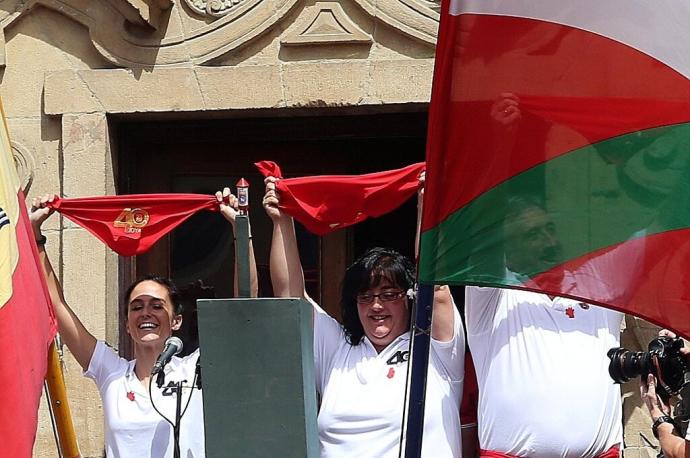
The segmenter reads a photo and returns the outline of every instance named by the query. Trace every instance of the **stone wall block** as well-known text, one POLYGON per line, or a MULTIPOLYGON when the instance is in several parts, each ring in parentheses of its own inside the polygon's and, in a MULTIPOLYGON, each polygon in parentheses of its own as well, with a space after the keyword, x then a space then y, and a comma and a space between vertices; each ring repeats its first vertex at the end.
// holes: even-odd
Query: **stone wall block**
POLYGON ((383 103, 409 103, 413 102, 428 103, 430 99, 433 74, 433 59, 425 59, 412 62, 408 61, 380 61, 372 62, 371 67, 372 92, 371 97, 375 100, 379 100, 383 103))
POLYGON ((279 65, 262 65, 261 66, 239 67, 207 68, 198 67, 194 70, 198 77, 206 107, 210 109, 239 109, 248 107, 265 108, 280 106, 283 102, 279 65))
POLYGON ((98 338, 103 338, 105 334, 104 318, 104 309, 106 288, 105 273, 107 247, 99 240, 83 229, 64 229, 63 234, 63 288, 68 302, 80 318, 87 329, 98 338))
POLYGON ((7 44, 7 65, 2 76, 1 92, 7 117, 39 117, 42 113, 41 97, 43 93, 45 72, 64 69, 93 68, 103 67, 104 61, 91 42, 88 30, 68 17, 50 9, 36 7, 31 9, 30 14, 23 14, 20 18, 5 29, 7 44))
POLYGON ((168 68, 153 71, 139 70, 111 70, 63 71, 46 74, 44 99, 46 114, 55 114, 103 111, 110 113, 178 111, 204 110, 203 101, 198 80, 192 68, 168 68))
POLYGON ((51 107, 56 106, 65 107, 64 112, 80 112, 89 113, 102 111, 102 105, 97 96, 89 86, 88 82, 82 78, 78 72, 69 70, 62 70, 64 71, 50 72, 46 73, 44 83, 44 92, 43 96, 45 109, 46 114, 62 114, 57 112, 51 107), (52 88, 56 86, 55 82, 58 82, 59 89, 53 92, 52 88))
MULTIPOLYGON (((110 160, 109 153, 109 141, 106 116, 102 113, 94 113, 92 114, 72 114, 64 115, 62 119, 63 136, 62 145, 64 166, 63 191, 65 197, 82 197, 106 194, 107 180, 106 174, 109 169, 106 165, 106 161, 110 160)), ((79 227, 64 217, 65 227, 71 228, 79 227)))
MULTIPOLYGON (((62 283, 66 300, 87 329, 98 339, 104 339, 106 330, 105 308, 107 300, 106 265, 106 246, 83 229, 64 229, 63 234, 63 244, 62 283)), ((69 351, 65 351, 68 371, 67 384, 68 394, 74 415, 75 427, 82 452, 85 456, 98 456, 102 448, 103 421, 100 397, 92 381, 84 378, 81 374, 81 369, 69 351)))
MULTIPOLYGON (((68 197, 100 196, 114 194, 112 158, 107 118, 103 113, 63 115, 63 124, 64 194, 68 197)), ((117 255, 92 235, 64 217, 63 222, 65 228, 63 241, 65 254, 77 260, 81 254, 81 245, 77 244, 69 245, 67 239, 78 234, 99 249, 93 253, 99 258, 98 268, 94 271, 101 273, 94 280, 102 295, 103 299, 94 313, 102 318, 97 324, 100 337, 108 336, 113 343, 117 342, 117 325, 119 317, 117 307, 118 295, 117 255)), ((69 264, 66 259, 64 264, 65 274, 83 267, 78 264, 69 264)), ((89 259, 88 255, 82 259, 89 259)))
POLYGON ((286 106, 307 107, 350 106, 360 105, 369 93, 370 80, 369 75, 369 63, 365 61, 353 62, 323 63, 317 66, 309 63, 289 63, 283 65, 283 81, 286 106))
POLYGON ((45 97, 46 113, 53 114, 88 113, 96 107, 81 92, 86 86, 90 97, 98 100, 98 108, 108 113, 171 112, 267 108, 278 107, 318 107, 375 105, 393 103, 425 103, 429 101, 434 61, 426 59, 421 61, 404 60, 371 62, 364 60, 308 62, 290 62, 279 65, 253 65, 230 67, 167 68, 141 73, 120 70, 62 71, 49 74, 46 78, 45 97), (84 80, 85 86, 73 84, 74 80, 84 80))

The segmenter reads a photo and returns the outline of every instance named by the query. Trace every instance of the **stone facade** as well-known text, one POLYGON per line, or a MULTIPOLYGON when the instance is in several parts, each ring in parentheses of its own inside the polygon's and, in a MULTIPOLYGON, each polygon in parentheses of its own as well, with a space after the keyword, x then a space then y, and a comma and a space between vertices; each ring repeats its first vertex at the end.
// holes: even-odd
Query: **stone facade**
MULTIPOLYGON (((344 0, 338 1, 282 0, 11 0, 0 3, 0 63, 3 67, 0 88, 19 168, 31 196, 55 191, 65 196, 115 194, 115 140, 111 135, 112 117, 167 115, 191 118, 201 113, 218 115, 245 110, 283 110, 334 107, 359 107, 365 109, 427 104, 430 96, 439 4, 424 0, 344 0)), ((82 229, 62 218, 54 217, 45 225, 49 251, 71 306, 96 336, 116 345, 118 340, 119 259, 82 229)), ((101 404, 93 383, 81 376, 81 370, 71 356, 65 356, 65 369, 74 421, 82 453, 86 457, 102 456, 103 438, 101 404)), ((653 442, 648 417, 641 407, 636 386, 625 387, 626 457, 655 456, 642 436, 653 442)), ((57 456, 48 414, 42 410, 34 456, 57 456)), ((633 348, 645 343, 656 330, 630 318, 624 342, 633 348)))

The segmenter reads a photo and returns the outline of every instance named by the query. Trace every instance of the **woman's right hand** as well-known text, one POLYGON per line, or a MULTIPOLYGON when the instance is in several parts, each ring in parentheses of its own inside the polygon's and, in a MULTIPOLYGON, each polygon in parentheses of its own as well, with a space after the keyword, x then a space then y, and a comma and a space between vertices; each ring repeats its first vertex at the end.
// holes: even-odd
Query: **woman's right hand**
POLYGON ((263 200, 263 206, 269 218, 275 222, 281 218, 282 213, 279 207, 280 199, 276 186, 277 178, 270 176, 265 178, 265 194, 263 200))
MULTIPOLYGON (((675 339, 677 336, 674 332, 667 329, 661 329, 658 333, 659 338, 660 337, 667 337, 675 339)), ((689 364, 690 362, 690 347, 686 346, 682 346, 679 351, 684 357, 689 364)))
POLYGON ((38 239, 41 233, 41 227, 43 223, 55 210, 47 206, 58 197, 54 194, 47 194, 40 197, 34 198, 32 201, 32 205, 30 209, 29 217, 34 233, 38 239))

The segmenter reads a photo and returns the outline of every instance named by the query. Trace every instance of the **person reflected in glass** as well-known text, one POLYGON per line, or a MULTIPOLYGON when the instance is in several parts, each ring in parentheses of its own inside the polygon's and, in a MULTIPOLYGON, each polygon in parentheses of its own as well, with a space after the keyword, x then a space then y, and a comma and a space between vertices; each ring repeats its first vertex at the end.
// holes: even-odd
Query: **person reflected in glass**
POLYGON ((559 264, 562 260, 562 245, 557 236, 556 225, 546 211, 543 204, 537 197, 528 195, 515 195, 508 198, 507 211, 504 224, 505 240, 505 254, 506 268, 509 274, 521 280, 549 270, 559 264))

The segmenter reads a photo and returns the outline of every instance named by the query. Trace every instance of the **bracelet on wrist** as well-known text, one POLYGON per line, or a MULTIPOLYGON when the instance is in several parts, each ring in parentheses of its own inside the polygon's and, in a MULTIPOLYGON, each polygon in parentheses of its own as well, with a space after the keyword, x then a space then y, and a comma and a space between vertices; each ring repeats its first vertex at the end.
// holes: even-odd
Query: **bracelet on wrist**
POLYGON ((675 422, 673 418, 668 415, 662 415, 657 418, 654 422, 652 426, 652 431, 656 439, 660 439, 659 438, 658 428, 664 423, 668 423, 672 425, 674 431, 677 431, 678 429, 675 422))

